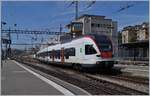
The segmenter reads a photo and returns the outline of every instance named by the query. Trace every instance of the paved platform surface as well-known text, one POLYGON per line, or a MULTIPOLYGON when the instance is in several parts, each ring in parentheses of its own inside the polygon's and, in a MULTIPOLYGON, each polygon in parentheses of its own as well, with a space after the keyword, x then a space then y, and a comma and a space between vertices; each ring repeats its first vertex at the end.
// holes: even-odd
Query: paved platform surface
POLYGON ((114 66, 117 68, 121 68, 121 71, 124 72, 130 73, 132 76, 136 76, 149 78, 149 66, 145 66, 133 65, 117 64, 114 66))
MULTIPOLYGON (((7 60, 6 62, 3 62, 1 84, 1 94, 4 95, 66 95, 70 96, 71 95, 75 95, 75 94, 63 87, 58 84, 54 82, 49 80, 50 79, 42 79, 45 78, 39 75, 41 74, 38 74, 32 70, 31 70, 25 66, 16 62, 11 60, 7 60), (52 84, 50 83, 55 83, 55 84, 50 85, 52 84), (33 71, 33 73, 31 72, 29 71, 33 71), (22 66, 24 67, 21 67, 22 66)), ((73 90, 77 90, 78 93, 76 93, 77 95, 79 94, 83 95, 87 94, 83 92, 76 88, 76 89, 70 86, 68 87, 73 90)))
POLYGON ((30 73, 13 62, 9 60, 10 61, 3 62, 2 75, 2 79, 1 77, 2 81, 1 80, 2 88, 2 94, 5 95, 29 95, 27 94, 32 95, 45 95, 49 94, 54 95, 62 95, 62 93, 58 91, 58 90, 51 86, 46 83, 30 73))

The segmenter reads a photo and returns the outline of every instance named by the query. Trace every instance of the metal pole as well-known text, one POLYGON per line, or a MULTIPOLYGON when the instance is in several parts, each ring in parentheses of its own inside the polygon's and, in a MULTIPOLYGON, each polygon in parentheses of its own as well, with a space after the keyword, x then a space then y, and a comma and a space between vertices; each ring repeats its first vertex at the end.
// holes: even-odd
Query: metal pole
POLYGON ((6 56, 10 57, 11 53, 11 44, 10 46, 11 42, 11 38, 10 29, 9 27, 9 42, 10 40, 8 50, 8 55, 6 56))
POLYGON ((61 34, 62 32, 62 27, 60 23, 60 30, 59 39, 59 43, 60 41, 61 34))
POLYGON ((3 55, 2 54, 5 54, 3 53, 2 52, 2 42, 3 44, 2 39, 2 23, 1 21, 1 69, 3 66, 2 62, 3 56, 2 58, 3 55))
POLYGON ((3 58, 4 60, 4 55, 3 55, 2 54, 3 54, 5 53, 2 53, 2 46, 3 48, 2 43, 3 43, 2 40, 2 29, 3 25, 6 25, 6 22, 2 22, 1 20, 1 65, 1 69, 3 67, 2 56, 3 56, 3 58))
POLYGON ((76 21, 78 17, 78 1, 75 1, 75 9, 76 11, 75 16, 76 21))

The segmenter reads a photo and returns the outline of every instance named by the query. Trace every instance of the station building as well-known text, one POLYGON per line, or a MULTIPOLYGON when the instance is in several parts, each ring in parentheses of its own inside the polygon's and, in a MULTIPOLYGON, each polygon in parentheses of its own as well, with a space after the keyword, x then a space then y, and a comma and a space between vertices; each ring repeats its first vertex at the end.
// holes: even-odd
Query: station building
POLYGON ((145 22, 139 25, 131 26, 129 26, 124 28, 121 33, 122 35, 122 44, 119 45, 119 57, 123 58, 124 59, 137 60, 148 61, 149 57, 149 23, 145 22))

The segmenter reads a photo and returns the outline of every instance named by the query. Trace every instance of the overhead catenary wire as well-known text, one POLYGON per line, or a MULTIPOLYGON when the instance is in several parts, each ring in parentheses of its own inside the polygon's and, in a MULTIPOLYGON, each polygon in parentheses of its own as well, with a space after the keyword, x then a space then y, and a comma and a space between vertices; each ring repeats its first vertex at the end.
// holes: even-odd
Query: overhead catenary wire
POLYGON ((119 12, 123 11, 129 8, 134 6, 134 4, 127 4, 127 5, 123 7, 116 11, 119 12))
MULTIPOLYGON (((72 6, 73 5, 75 5, 75 20, 78 18, 79 14, 79 1, 73 1, 66 7, 68 8, 72 6)), ((96 1, 91 1, 87 7, 85 8, 88 9, 91 7, 92 7, 93 3, 94 5, 96 1)))
POLYGON ((85 8, 89 8, 92 7, 93 3, 94 5, 96 1, 94 1, 90 2, 90 4, 85 8))

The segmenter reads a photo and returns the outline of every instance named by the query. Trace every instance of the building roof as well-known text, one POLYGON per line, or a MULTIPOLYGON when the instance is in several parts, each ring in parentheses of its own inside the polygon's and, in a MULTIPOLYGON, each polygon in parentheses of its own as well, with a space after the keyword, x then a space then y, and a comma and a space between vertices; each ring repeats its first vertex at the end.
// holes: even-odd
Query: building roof
POLYGON ((129 43, 120 44, 119 46, 122 47, 132 48, 136 48, 147 47, 148 49, 149 45, 149 41, 147 40, 143 40, 141 41, 140 41, 129 43))
MULTIPOLYGON (((88 14, 84 14, 82 15, 76 19, 78 20, 84 17, 100 17, 105 18, 107 16, 97 15, 92 15, 88 14)), ((73 21, 70 23, 65 26, 67 27, 76 22, 81 23, 79 22, 75 20, 76 21, 73 21)), ((109 20, 113 20, 111 19, 106 19, 109 20)))
POLYGON ((71 26, 71 25, 76 23, 80 24, 84 24, 81 22, 71 22, 65 26, 67 27, 71 26))
POLYGON ((84 14, 82 15, 76 19, 79 19, 85 17, 100 17, 105 18, 105 16, 97 15, 84 14))
POLYGON ((128 26, 124 27, 122 31, 131 30, 138 30, 142 29, 142 26, 145 25, 144 29, 145 28, 147 27, 148 28, 149 27, 149 23, 147 22, 143 22, 143 23, 138 25, 128 26))

